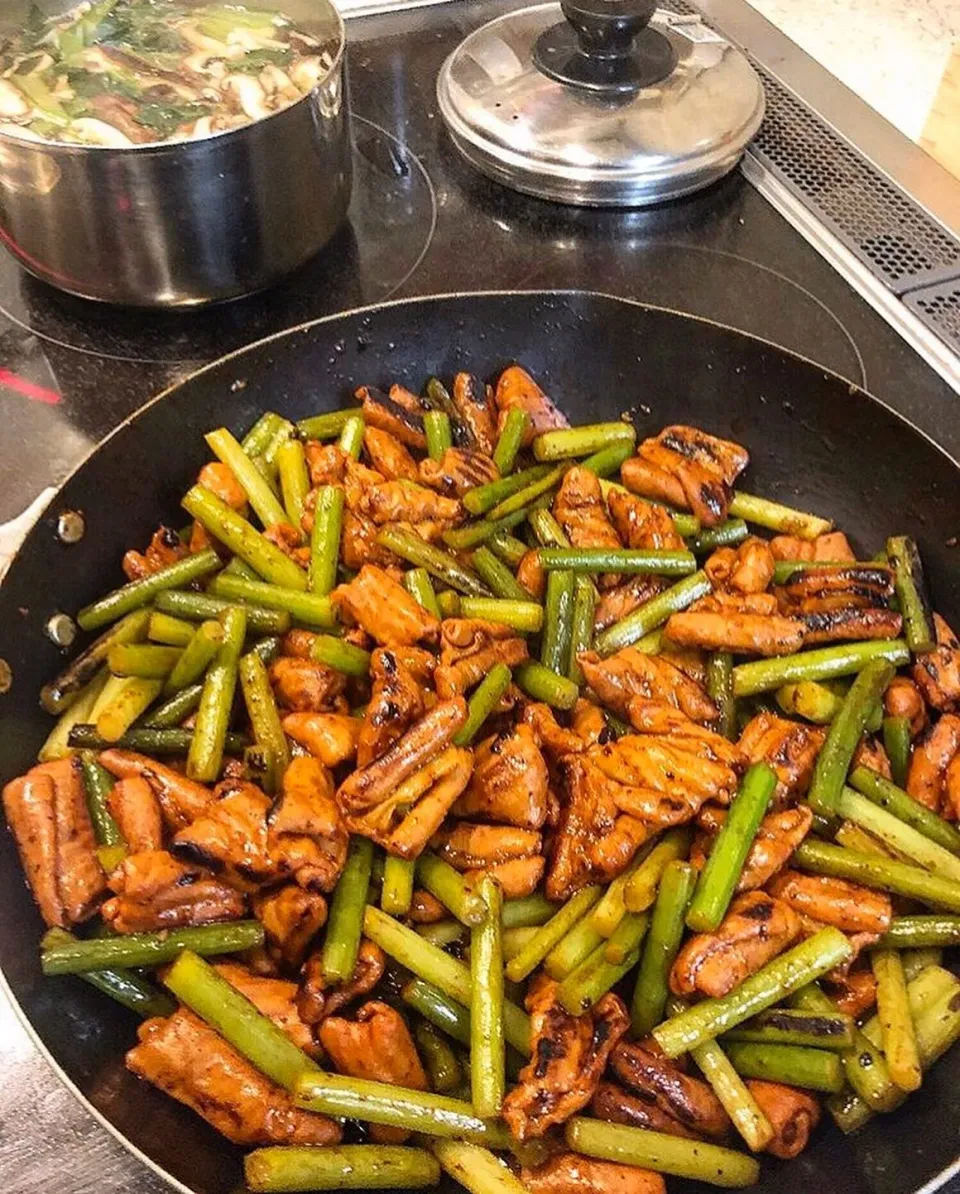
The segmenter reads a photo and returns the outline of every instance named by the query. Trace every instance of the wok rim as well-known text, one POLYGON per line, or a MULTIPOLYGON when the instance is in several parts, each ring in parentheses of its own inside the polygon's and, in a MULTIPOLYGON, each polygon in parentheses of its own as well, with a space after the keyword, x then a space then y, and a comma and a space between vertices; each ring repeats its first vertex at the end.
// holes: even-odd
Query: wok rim
MULTIPOLYGON (((560 289, 458 291, 400 298, 353 308, 312 319, 259 338, 197 368, 148 399, 93 446, 56 487, 12 559, 0 585, 4 585, 40 528, 40 523, 70 482, 89 464, 105 444, 156 405, 197 378, 267 344, 337 321, 402 306, 426 305, 464 299, 524 297, 532 301, 556 298, 595 299, 680 317, 742 337, 817 370, 820 374, 847 387, 850 392, 878 405, 901 424, 922 439, 960 473, 960 462, 921 428, 882 399, 832 369, 768 339, 721 322, 672 308, 595 290, 564 288, 560 289)), ((88 1098, 57 1061, 15 995, 4 972, 0 966, 0 991, 6 997, 23 1029, 58 1081, 114 1140, 178 1194, 196 1194, 135 1144, 88 1098)), ((951 1163, 911 1194, 935 1194, 960 1172, 960 1154, 951 1163)))

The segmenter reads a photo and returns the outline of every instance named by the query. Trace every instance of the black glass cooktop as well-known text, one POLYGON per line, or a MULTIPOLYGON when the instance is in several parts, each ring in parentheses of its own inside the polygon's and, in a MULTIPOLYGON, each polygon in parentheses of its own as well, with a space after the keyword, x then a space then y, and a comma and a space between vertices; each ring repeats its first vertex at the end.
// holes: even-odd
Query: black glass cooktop
POLYGON ((0 263, 0 522, 17 514, 46 486, 57 483, 97 440, 153 394, 209 360, 265 335, 316 317, 392 298, 467 290, 585 288, 621 295, 720 321, 784 345, 865 386, 910 417, 956 454, 960 449, 960 429, 947 426, 951 391, 752 188, 739 171, 701 194, 650 210, 626 212, 564 208, 515 194, 478 176, 450 146, 437 110, 433 86, 442 60, 468 31, 512 5, 499 0, 455 3, 348 22, 350 87, 354 114, 355 188, 348 221, 324 251, 280 286, 248 299, 199 311, 146 313, 105 307, 61 294, 32 279, 4 254, 0 263))

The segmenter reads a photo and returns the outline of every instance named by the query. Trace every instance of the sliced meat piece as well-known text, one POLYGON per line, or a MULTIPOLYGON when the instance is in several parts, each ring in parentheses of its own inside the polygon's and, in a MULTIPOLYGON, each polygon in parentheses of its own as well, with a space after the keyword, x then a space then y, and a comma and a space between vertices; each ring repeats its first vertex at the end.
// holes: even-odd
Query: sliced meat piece
POLYGON ((140 775, 150 784, 157 796, 166 825, 175 831, 188 824, 203 812, 213 798, 212 791, 200 783, 189 779, 181 773, 145 755, 121 749, 111 748, 100 753, 99 762, 112 774, 121 779, 140 775))
POLYGON ((870 735, 865 735, 857 745, 851 763, 851 769, 861 766, 878 773, 887 779, 892 779, 892 771, 890 761, 882 744, 870 735))
POLYGON ((937 642, 937 649, 918 657, 913 669, 913 678, 931 707, 942 712, 954 712, 960 705, 960 641, 947 623, 940 615, 935 613, 933 617, 937 642))
POLYGON ((687 501, 683 486, 673 473, 639 455, 626 460, 621 467, 621 481, 631 491, 655 502, 663 502, 678 508, 685 508, 687 501))
MULTIPOLYGON (((553 512, 575 547, 620 549, 622 545, 608 513, 598 477, 591 470, 576 466, 567 471, 553 504, 553 512)), ((600 589, 615 588, 621 578, 616 574, 604 574, 599 581, 600 589)))
MULTIPOLYGON (((354 1021, 328 1015, 320 1025, 319 1035, 322 1045, 338 1072, 357 1078, 384 1082, 408 1089, 427 1091, 428 1082, 411 1035, 405 1021, 398 1011, 381 1001, 371 1001, 361 1006, 354 1021)), ((402 1144, 410 1134, 402 1129, 373 1124, 370 1129, 371 1138, 380 1143, 402 1144)))
POLYGON ((300 757, 292 760, 283 775, 280 796, 269 814, 267 842, 269 852, 282 872, 292 874, 298 884, 308 890, 330 892, 334 887, 346 860, 348 835, 334 797, 334 784, 328 769, 315 757, 300 757))
POLYGON ((841 532, 831 532, 810 540, 803 540, 795 536, 785 535, 775 536, 770 542, 770 548, 776 560, 797 561, 856 562, 856 556, 849 544, 846 535, 841 532))
POLYGON ((638 574, 603 592, 595 608, 595 630, 600 631, 619 621, 646 603, 666 588, 668 583, 664 578, 650 575, 638 574))
POLYGON ((483 453, 460 448, 451 448, 446 450, 441 460, 436 461, 428 457, 420 462, 418 471, 420 483, 450 498, 459 498, 470 489, 499 479, 499 471, 491 458, 483 453))
POLYGON ((331 1145, 340 1142, 341 1130, 332 1119, 296 1108, 290 1095, 263 1075, 192 1012, 182 1008, 169 1017, 146 1020, 138 1030, 139 1044, 127 1053, 126 1064, 131 1071, 191 1108, 233 1143, 246 1146, 275 1144, 294 1145, 331 1145))
POLYGON ((769 891, 779 901, 788 905, 796 912, 823 924, 833 925, 848 933, 883 933, 888 929, 892 915, 891 899, 886 893, 866 888, 846 880, 824 876, 802 874, 796 871, 787 870, 774 877, 769 886, 769 891))
POLYGON ((304 446, 310 480, 313 487, 340 484, 344 482, 349 455, 336 444, 307 440, 304 446))
POLYGON ((521 1180, 524 1188, 534 1194, 581 1194, 588 1190, 595 1194, 666 1194, 666 1184, 660 1174, 634 1166, 596 1160, 577 1153, 561 1153, 535 1168, 524 1167, 521 1172, 521 1180))
POLYGON ((526 660, 529 654, 526 641, 510 627, 500 623, 480 619, 448 618, 441 623, 441 646, 440 661, 435 672, 436 693, 443 699, 463 695, 483 679, 498 662, 511 668, 526 660))
POLYGON ((809 645, 851 639, 894 637, 901 631, 902 617, 893 608, 893 574, 891 569, 878 565, 855 565, 842 568, 809 569, 797 573, 776 590, 782 615, 800 620, 805 625, 804 642, 809 645))
POLYGON ((281 640, 280 656, 301 659, 312 659, 312 649, 317 638, 316 633, 300 628, 294 628, 286 633, 281 640))
POLYGON ((720 1140, 728 1134, 731 1125, 727 1113, 708 1083, 686 1074, 674 1063, 665 1058, 656 1043, 648 1039, 640 1042, 621 1041, 612 1052, 609 1067, 614 1077, 630 1091, 655 1103, 660 1109, 694 1134, 720 1140))
POLYGON ((661 1106, 655 1095, 645 1092, 641 1095, 629 1093, 613 1082, 605 1081, 600 1083, 591 1103, 591 1109, 597 1118, 609 1122, 618 1123, 688 1139, 700 1139, 699 1134, 686 1126, 661 1106))
POLYGON ((396 568, 402 563, 395 554, 377 542, 378 526, 370 519, 347 509, 344 514, 341 542, 341 560, 345 567, 353 571, 358 571, 366 565, 374 565, 381 568, 396 568))
POLYGON ((197 864, 222 875, 231 886, 249 892, 277 877, 280 867, 268 848, 266 816, 271 804, 270 800, 256 785, 240 780, 224 780, 216 787, 218 797, 188 826, 177 832, 170 847, 171 853, 181 861, 197 864))
POLYGON ((291 883, 252 896, 251 902, 254 915, 263 924, 268 950, 275 959, 289 967, 299 966, 314 938, 327 920, 327 903, 322 895, 291 883))
POLYGON ((206 463, 200 470, 197 479, 197 484, 211 492, 232 509, 239 512, 244 510, 247 504, 247 495, 229 465, 219 461, 206 463))
POLYGON ((601 703, 622 717, 628 717, 631 698, 637 697, 673 705, 693 721, 708 722, 715 721, 719 715, 717 708, 702 687, 666 658, 646 654, 635 647, 627 647, 603 660, 594 652, 580 652, 578 659, 587 682, 601 703))
POLYGON ((431 680, 436 661, 430 653, 418 648, 409 647, 399 649, 379 648, 372 653, 370 671, 372 690, 358 738, 357 763, 359 767, 365 767, 383 754, 426 709, 424 686, 431 680))
POLYGON ((946 780, 948 770, 953 760, 960 752, 960 716, 949 713, 944 715, 916 741, 909 766, 906 786, 909 794, 929 809, 957 818, 960 813, 960 806, 947 799, 946 780))
POLYGON ((546 753, 552 763, 557 763, 569 754, 577 754, 583 752, 589 744, 582 739, 575 731, 560 725, 550 707, 541 703, 529 703, 524 706, 521 716, 522 723, 530 727, 537 743, 546 753))
POLYGON ((367 491, 376 486, 385 483, 386 479, 384 475, 360 462, 348 457, 345 464, 344 484, 345 500, 345 506, 347 510, 357 513, 367 491))
POLYGON ((303 966, 297 1004, 301 1019, 310 1024, 318 1024, 327 1016, 333 1015, 373 989, 381 979, 385 968, 386 956, 378 945, 364 938, 360 944, 353 974, 347 982, 331 984, 324 978, 321 951, 314 952, 303 966))
POLYGON ((630 724, 641 735, 665 736, 673 740, 676 747, 697 753, 706 752, 705 757, 722 762, 730 767, 737 768, 744 766, 743 756, 738 745, 730 742, 711 729, 691 720, 673 705, 661 701, 649 700, 639 696, 631 699, 627 710, 630 724))
POLYGON ((67 923, 76 924, 90 918, 106 888, 106 878, 96 856, 96 840, 86 800, 84 785, 77 758, 70 757, 38 765, 33 771, 48 776, 53 782, 53 813, 56 847, 55 873, 59 897, 67 923))
POLYGON ((886 716, 896 718, 907 718, 910 722, 910 733, 912 738, 916 738, 926 727, 928 720, 927 710, 920 690, 915 682, 904 676, 894 676, 884 693, 884 712, 886 716))
POLYGON ((514 1136, 521 1141, 542 1137, 552 1125, 561 1123, 589 1103, 599 1083, 611 1051, 627 1030, 630 1020, 623 1002, 613 993, 605 994, 590 1011, 578 1016, 571 1016, 557 999, 557 983, 540 976, 524 1000, 531 1019, 532 1059, 520 1072, 517 1084, 503 1101, 502 1116, 514 1136))
MULTIPOLYGON (((810 831, 813 820, 812 810, 806 804, 793 808, 769 813, 761 822, 748 854, 736 887, 736 891, 750 891, 763 886, 786 865, 794 851, 810 831)), ((699 866, 708 857, 716 835, 726 819, 726 810, 707 805, 701 810, 698 821, 703 832, 695 842, 691 857, 699 866)))
POLYGON ((664 626, 664 635, 671 643, 711 651, 720 651, 765 656, 787 655, 797 652, 804 644, 804 625, 800 620, 774 615, 696 610, 687 610, 671 615, 664 626))
POLYGON ((598 705, 585 698, 578 698, 571 713, 571 727, 574 732, 586 745, 591 746, 613 740, 615 736, 610 729, 603 711, 598 705))
POLYGON ((161 849, 163 844, 163 825, 160 806, 153 788, 142 776, 132 776, 115 784, 108 797, 108 807, 131 853, 161 849))
POLYGON ((353 758, 356 752, 363 723, 360 719, 345 714, 323 713, 288 713, 281 719, 284 732, 328 767, 334 767, 353 758))
POLYGON ((828 981, 829 994, 839 1012, 850 1015, 858 1019, 876 1004, 876 981, 870 968, 850 971, 841 980, 833 979, 828 981))
POLYGON ((805 1148, 814 1129, 819 1122, 821 1111, 820 1105, 816 1098, 807 1092, 778 1083, 749 1079, 746 1084, 755 1101, 774 1129, 774 1137, 763 1150, 783 1159, 795 1158, 805 1148))
POLYGON ((474 749, 474 767, 469 785, 451 810, 458 817, 481 817, 487 820, 530 830, 540 830, 545 823, 549 804, 547 767, 532 730, 526 725, 519 726, 484 740, 474 749))
POLYGON ((213 964, 215 968, 222 977, 254 1004, 257 1009, 276 1024, 295 1045, 310 1056, 319 1056, 319 1051, 309 1025, 300 1018, 296 1003, 298 987, 296 982, 253 974, 250 970, 234 961, 221 961, 213 964))
POLYGON ((736 548, 723 547, 715 551, 705 563, 704 568, 714 587, 743 594, 754 594, 764 592, 773 580, 775 571, 775 559, 768 543, 751 535, 736 548))
POLYGON ((499 416, 497 434, 502 430, 507 413, 513 409, 520 409, 529 416, 530 422, 522 443, 527 446, 536 436, 553 429, 568 427, 569 421, 546 395, 525 369, 518 365, 507 367, 499 377, 495 392, 495 401, 499 416))
POLYGON ((353 511, 359 515, 368 518, 378 526, 393 522, 418 523, 429 521, 453 525, 463 519, 463 508, 459 501, 445 496, 417 483, 400 480, 382 482, 365 488, 353 511))
POLYGON ((106 900, 101 907, 102 918, 116 933, 144 932, 237 919, 245 915, 246 903, 242 894, 222 882, 200 867, 181 862, 165 851, 150 851, 126 856, 109 878, 109 886, 117 895, 106 900))
POLYGON ((362 411, 366 424, 376 427, 388 432, 405 445, 423 451, 426 446, 422 409, 418 398, 395 384, 388 395, 373 387, 360 387, 354 394, 362 404, 362 411))
POLYGON ((743 729, 739 742, 740 748, 749 763, 765 762, 776 772, 778 781, 772 801, 773 808, 779 808, 803 796, 809 787, 817 757, 825 737, 825 729, 785 719, 768 712, 760 712, 743 729))
POLYGON ((518 899, 533 893, 542 880, 546 865, 546 859, 540 854, 529 856, 509 859, 504 862, 464 871, 464 879, 469 884, 478 884, 486 874, 494 879, 500 887, 505 899, 518 899))
POLYGON ((462 372, 455 375, 452 388, 452 398, 455 409, 466 430, 470 446, 491 457, 497 443, 497 406, 492 389, 470 373, 462 372))
POLYGON ((346 685, 346 678, 343 673, 311 659, 280 657, 270 665, 269 674, 276 698, 281 707, 296 712, 318 712, 329 710, 336 698, 342 694, 346 685))
POLYGON ((541 602, 546 588, 546 572, 540 563, 539 550, 531 549, 524 554, 518 565, 516 575, 517 581, 533 599, 541 602))
POLYGON ((34 771, 9 782, 3 789, 3 803, 8 824, 14 836, 23 869, 44 922, 49 926, 66 927, 68 921, 59 889, 57 870, 57 830, 55 810, 55 791, 52 777, 34 771))
POLYGON ((373 467, 388 480, 406 479, 416 482, 418 478, 417 464, 407 448, 398 440, 388 432, 374 426, 367 426, 364 432, 364 447, 372 462, 373 467))
POLYGON ((692 995, 697 992, 712 997, 723 997, 792 944, 800 934, 802 926, 800 917, 789 905, 762 892, 755 891, 742 894, 734 899, 726 916, 715 932, 696 935, 683 946, 671 970, 670 987, 676 995, 692 995))
POLYGON ((669 511, 662 506, 645 501, 636 495, 619 488, 612 488, 608 491, 606 502, 613 524, 623 544, 628 548, 673 551, 681 551, 686 549, 685 541, 677 531, 669 511))
POLYGON ((180 538, 179 534, 173 528, 161 526, 154 534, 144 553, 140 553, 134 550, 126 551, 122 561, 122 570, 129 581, 135 581, 154 574, 189 555, 189 548, 180 538))
POLYGON ((372 565, 365 565, 353 580, 336 588, 332 596, 337 607, 383 646, 411 646, 421 641, 435 643, 439 636, 440 622, 423 607, 395 580, 382 569, 372 565))
POLYGON ((749 463, 749 453, 739 445, 710 435, 697 428, 683 425, 672 425, 663 429, 655 438, 644 440, 638 448, 638 457, 658 471, 677 480, 683 499, 678 502, 676 489, 663 483, 649 485, 649 479, 627 467, 631 462, 625 462, 622 473, 626 485, 644 496, 667 501, 692 510, 705 527, 716 526, 726 518, 736 479, 749 463))
POLYGON ((539 854, 541 846, 541 835, 536 831, 508 826, 485 825, 461 821, 446 824, 433 839, 432 846, 445 860, 459 870, 489 867, 513 859, 539 854))
POLYGON ((412 903, 408 915, 411 922, 415 924, 435 924, 448 918, 448 912, 444 905, 435 897, 424 889, 416 888, 413 893, 412 903))

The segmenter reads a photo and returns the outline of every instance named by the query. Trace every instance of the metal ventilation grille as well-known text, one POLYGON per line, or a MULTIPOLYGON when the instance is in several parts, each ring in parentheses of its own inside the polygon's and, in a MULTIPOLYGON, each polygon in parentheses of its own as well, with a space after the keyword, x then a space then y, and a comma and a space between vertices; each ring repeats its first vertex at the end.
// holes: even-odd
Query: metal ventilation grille
POLYGON ((904 296, 903 300, 906 306, 914 312, 947 343, 960 347, 960 278, 947 282, 913 291, 904 296))

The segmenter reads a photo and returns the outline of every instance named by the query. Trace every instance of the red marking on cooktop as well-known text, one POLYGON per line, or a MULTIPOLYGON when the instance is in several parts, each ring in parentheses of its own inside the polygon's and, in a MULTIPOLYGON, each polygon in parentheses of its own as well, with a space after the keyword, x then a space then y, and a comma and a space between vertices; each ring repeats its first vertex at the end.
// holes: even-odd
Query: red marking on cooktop
POLYGON ((4 386, 38 402, 51 405, 59 404, 61 396, 58 392, 30 381, 4 368, 0 368, 0 386, 4 386))

